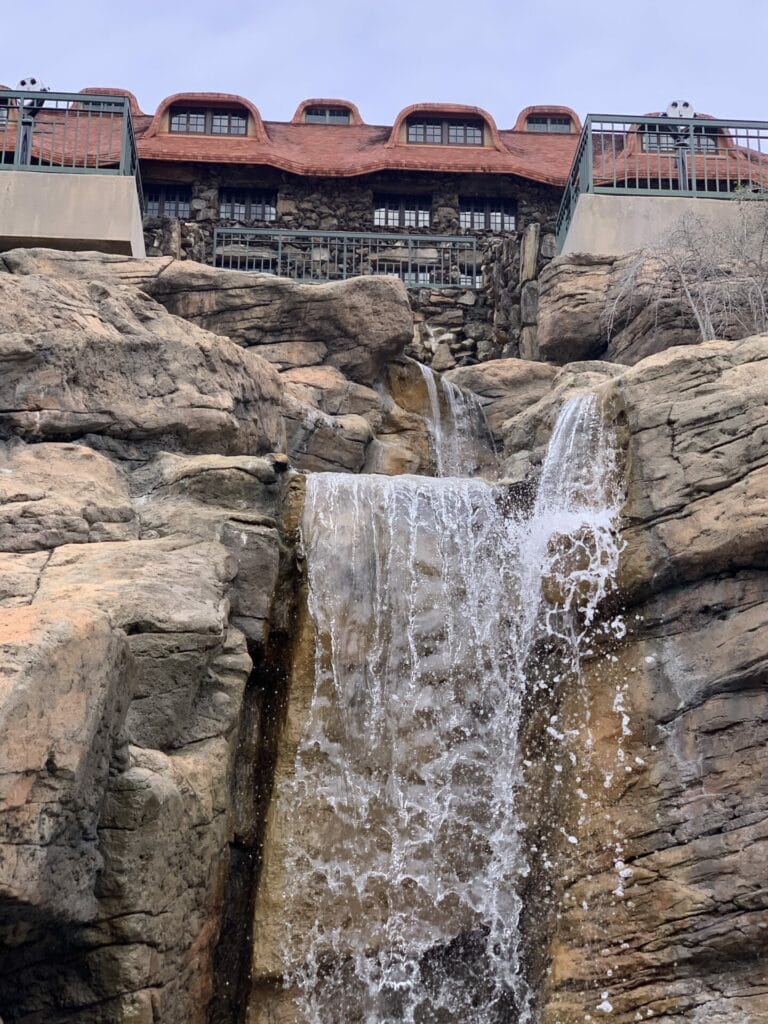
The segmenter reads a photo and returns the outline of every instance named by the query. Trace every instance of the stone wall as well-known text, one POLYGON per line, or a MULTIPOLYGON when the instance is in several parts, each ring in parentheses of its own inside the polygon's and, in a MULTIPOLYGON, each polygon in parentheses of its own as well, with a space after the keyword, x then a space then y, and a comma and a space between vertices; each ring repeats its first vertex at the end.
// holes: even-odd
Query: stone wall
POLYGON ((268 225, 276 228, 333 231, 382 231, 373 225, 373 196, 377 191, 431 196, 431 226, 423 229, 401 229, 406 233, 469 235, 459 228, 459 195, 515 197, 517 204, 517 231, 513 233, 471 232, 477 238, 482 286, 476 290, 423 288, 409 290, 416 326, 409 354, 442 370, 505 356, 532 356, 535 350, 538 308, 538 273, 555 254, 554 224, 561 190, 509 176, 411 174, 389 172, 350 180, 306 178, 265 169, 257 177, 232 168, 160 165, 144 169, 145 181, 188 183, 192 188, 191 219, 144 218, 147 255, 168 255, 211 263, 214 228, 221 222, 217 213, 220 187, 257 187, 277 193, 277 219, 268 225))

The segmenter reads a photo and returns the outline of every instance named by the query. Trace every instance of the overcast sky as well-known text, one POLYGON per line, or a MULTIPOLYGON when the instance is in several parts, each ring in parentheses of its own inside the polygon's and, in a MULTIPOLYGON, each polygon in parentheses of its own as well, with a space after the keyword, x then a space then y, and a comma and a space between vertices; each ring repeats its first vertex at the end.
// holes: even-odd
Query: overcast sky
POLYGON ((697 110, 723 117, 768 120, 768 0, 717 1, 663 0, 597 2, 593 0, 341 0, 100 0, 35 0, 4 0, 0 17, 0 82, 13 87, 23 76, 35 74, 55 90, 76 91, 91 84, 132 89, 144 111, 152 112, 163 97, 179 91, 214 91, 238 93, 253 100, 266 120, 288 120, 301 98, 336 97, 354 100, 368 123, 389 124, 401 108, 416 101, 464 102, 487 108, 501 128, 511 127, 519 110, 530 104, 560 103, 575 108, 578 113, 641 113, 665 108, 670 99, 689 99, 697 110))

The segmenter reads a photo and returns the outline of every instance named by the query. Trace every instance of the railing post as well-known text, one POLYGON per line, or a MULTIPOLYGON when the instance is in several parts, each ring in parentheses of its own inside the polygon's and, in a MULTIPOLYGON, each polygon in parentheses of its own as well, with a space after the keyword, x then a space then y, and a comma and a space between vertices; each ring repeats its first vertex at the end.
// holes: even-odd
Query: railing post
POLYGON ((17 99, 17 109, 16 141, 14 151, 14 156, 13 165, 14 169, 18 169, 22 166, 21 161, 22 142, 24 129, 23 122, 23 106, 21 101, 17 99))
POLYGON ((121 144, 119 171, 120 175, 132 174, 133 170, 132 165, 130 119, 130 111, 127 97, 123 97, 122 121, 121 144))
POLYGON ((582 187, 581 191, 592 192, 594 187, 593 176, 593 148, 592 125, 591 117, 588 114, 585 129, 585 145, 584 160, 586 183, 586 187, 582 187))

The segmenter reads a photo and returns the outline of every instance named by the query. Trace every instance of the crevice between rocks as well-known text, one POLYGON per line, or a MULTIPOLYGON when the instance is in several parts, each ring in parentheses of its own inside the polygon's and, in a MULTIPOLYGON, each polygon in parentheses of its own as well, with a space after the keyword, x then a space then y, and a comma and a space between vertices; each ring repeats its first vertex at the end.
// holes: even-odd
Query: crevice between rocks
POLYGON ((230 843, 229 867, 219 941, 214 956, 214 994, 208 1013, 209 1024, 245 1024, 251 982, 252 938, 255 901, 261 873, 267 813, 272 794, 277 746, 286 703, 290 652, 289 636, 284 632, 271 636, 267 645, 250 651, 254 665, 245 689, 233 774, 234 835, 230 843))

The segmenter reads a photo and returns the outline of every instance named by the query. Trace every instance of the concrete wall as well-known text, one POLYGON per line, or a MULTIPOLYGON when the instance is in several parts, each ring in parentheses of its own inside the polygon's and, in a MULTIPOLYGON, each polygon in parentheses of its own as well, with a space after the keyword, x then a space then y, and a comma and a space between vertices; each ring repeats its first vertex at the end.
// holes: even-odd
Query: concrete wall
POLYGON ((656 243, 675 226, 687 214, 693 214, 705 221, 723 227, 735 222, 743 210, 743 204, 727 198, 722 199, 651 196, 618 196, 586 193, 579 197, 562 253, 566 254, 581 253, 610 256, 620 256, 656 243))
POLYGON ((0 174, 0 250, 39 246, 69 250, 87 250, 143 257, 145 253, 142 222, 135 180, 128 176, 58 172, 18 171, 2 170, 0 174))

